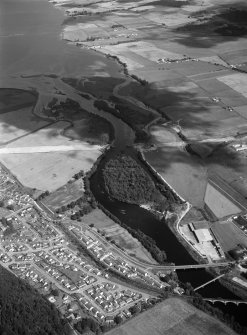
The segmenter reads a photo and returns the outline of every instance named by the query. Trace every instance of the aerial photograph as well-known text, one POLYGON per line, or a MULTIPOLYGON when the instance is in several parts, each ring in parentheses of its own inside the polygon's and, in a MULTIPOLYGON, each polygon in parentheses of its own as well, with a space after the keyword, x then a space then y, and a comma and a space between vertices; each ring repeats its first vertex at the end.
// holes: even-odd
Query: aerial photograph
POLYGON ((0 0, 0 335, 247 335, 247 0, 0 0))

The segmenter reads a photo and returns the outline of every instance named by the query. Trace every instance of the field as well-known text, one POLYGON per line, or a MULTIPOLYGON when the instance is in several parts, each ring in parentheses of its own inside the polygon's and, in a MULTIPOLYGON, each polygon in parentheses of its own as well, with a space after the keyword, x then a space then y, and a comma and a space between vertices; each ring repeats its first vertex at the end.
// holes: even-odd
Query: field
POLYGON ((64 132, 72 125, 66 121, 59 121, 24 136, 19 137, 0 149, 0 160, 19 180, 22 184, 31 188, 35 188, 44 191, 53 191, 65 184, 73 175, 81 170, 88 171, 101 153, 102 146, 98 145, 92 145, 86 142, 81 141, 77 139, 72 140, 68 137, 64 136, 64 132))
POLYGON ((44 204, 49 207, 52 211, 56 211, 56 209, 68 204, 76 200, 84 195, 84 184, 82 180, 81 179, 75 181, 71 183, 68 183, 55 191, 51 194, 45 197, 43 201, 44 204))
POLYGON ((217 187, 208 183, 207 186, 205 194, 205 199, 204 199, 206 204, 213 213, 217 218, 220 218, 235 214, 240 213, 242 209, 234 204, 228 197, 223 194, 222 194, 221 190, 218 190, 217 187))
POLYGON ((1 115, 0 122, 0 144, 6 144, 11 141, 13 141, 19 138, 26 136, 32 132, 41 128, 49 124, 49 122, 38 118, 32 115, 31 111, 32 107, 25 107, 25 108, 11 112, 6 113, 1 115))
POLYGON ((116 242, 116 244, 125 249, 125 250, 130 256, 134 256, 142 260, 153 263, 156 263, 149 253, 141 244, 138 240, 134 238, 123 228, 108 217, 99 209, 95 209, 90 213, 82 217, 82 222, 88 224, 94 224, 94 226, 105 233, 105 235, 109 237, 116 242))
POLYGON ((231 222, 227 221, 219 221, 221 222, 216 222, 212 224, 211 228, 215 234, 219 241, 224 251, 227 252, 230 250, 234 249, 239 244, 245 245, 247 248, 247 237, 241 229, 236 226, 231 222))
POLYGON ((21 154, 8 154, 0 155, 0 160, 18 179, 23 185, 31 188, 35 188, 39 190, 52 192, 68 182, 72 177, 73 175, 81 170, 88 171, 101 153, 101 150, 83 151, 75 151, 71 150, 66 152, 57 152, 21 154))
POLYGON ((176 133, 166 129, 163 125, 156 125, 151 128, 151 133, 152 137, 151 141, 158 149, 144 152, 146 159, 176 191, 181 196, 195 206, 202 207, 204 203, 204 196, 207 180, 207 171, 199 159, 193 157, 182 148, 184 147, 179 147, 180 140, 176 135, 176 133))
POLYGON ((149 334, 158 335, 184 335, 188 334, 199 335, 217 335, 236 334, 222 323, 198 310, 181 299, 175 298, 170 298, 156 306, 150 310, 139 315, 122 326, 109 332, 109 335, 151 335, 149 334))
POLYGON ((1 88, 0 91, 0 114, 8 113, 8 112, 33 106, 37 98, 35 93, 18 89, 1 88))
POLYGON ((247 79, 246 74, 240 73, 236 73, 238 74, 232 74, 228 76, 224 76, 217 79, 221 81, 232 88, 244 96, 247 97, 247 87, 246 89, 247 83, 247 79))

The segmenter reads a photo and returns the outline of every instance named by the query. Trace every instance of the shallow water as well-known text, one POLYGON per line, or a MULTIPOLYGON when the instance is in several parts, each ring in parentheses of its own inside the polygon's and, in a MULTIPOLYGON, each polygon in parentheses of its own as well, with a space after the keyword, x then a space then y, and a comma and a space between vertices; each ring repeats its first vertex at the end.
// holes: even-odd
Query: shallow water
POLYGON ((118 76, 119 70, 119 66, 96 52, 85 50, 81 51, 78 47, 70 45, 66 42, 61 40, 60 36, 62 29, 62 24, 65 18, 63 11, 55 7, 46 0, 1 0, 0 5, 1 18, 0 23, 0 37, 1 57, 0 62, 1 76, 15 75, 20 74, 56 74, 62 76, 71 76, 78 77, 82 76, 99 75, 118 76))

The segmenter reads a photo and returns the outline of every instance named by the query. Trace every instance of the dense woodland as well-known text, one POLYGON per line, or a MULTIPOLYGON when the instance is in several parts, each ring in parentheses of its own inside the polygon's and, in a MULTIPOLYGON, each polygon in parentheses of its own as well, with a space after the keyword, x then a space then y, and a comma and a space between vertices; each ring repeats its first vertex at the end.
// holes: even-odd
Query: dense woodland
POLYGON ((104 168, 103 173, 104 180, 106 188, 110 195, 118 200, 135 204, 150 204, 152 208, 163 212, 168 207, 169 203, 166 198, 156 187, 154 182, 145 170, 131 157, 124 154, 125 155, 118 155, 107 162, 104 168))
POLYGON ((38 292, 23 281, 19 279, 2 267, 0 267, 0 335, 67 335, 71 334, 71 330, 65 320, 62 320, 60 315, 56 308, 45 298, 38 293, 38 292))

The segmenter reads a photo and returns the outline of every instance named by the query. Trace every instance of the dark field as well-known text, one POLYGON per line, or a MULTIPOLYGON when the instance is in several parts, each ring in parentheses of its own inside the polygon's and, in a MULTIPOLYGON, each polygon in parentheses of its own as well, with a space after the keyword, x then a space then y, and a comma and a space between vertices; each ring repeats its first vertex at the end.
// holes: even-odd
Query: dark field
POLYGON ((6 113, 34 105, 37 99, 37 93, 23 90, 10 88, 11 89, 5 88, 1 88, 0 91, 0 114, 2 114, 6 113))

